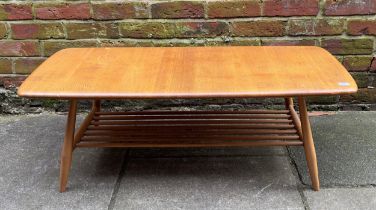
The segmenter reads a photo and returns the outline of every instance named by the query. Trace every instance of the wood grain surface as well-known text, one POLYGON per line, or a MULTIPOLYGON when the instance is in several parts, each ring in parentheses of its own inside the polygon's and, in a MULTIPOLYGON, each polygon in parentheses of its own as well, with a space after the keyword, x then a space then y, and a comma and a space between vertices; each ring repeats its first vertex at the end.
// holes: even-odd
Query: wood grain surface
POLYGON ((60 51, 53 55, 35 70, 26 80, 18 90, 18 94, 25 97, 75 99, 73 98, 100 99, 147 98, 180 98, 257 97, 298 96, 344 94, 357 92, 357 85, 345 68, 327 51, 318 47, 308 46, 234 46, 232 47, 196 47, 134 48, 73 48, 60 51))

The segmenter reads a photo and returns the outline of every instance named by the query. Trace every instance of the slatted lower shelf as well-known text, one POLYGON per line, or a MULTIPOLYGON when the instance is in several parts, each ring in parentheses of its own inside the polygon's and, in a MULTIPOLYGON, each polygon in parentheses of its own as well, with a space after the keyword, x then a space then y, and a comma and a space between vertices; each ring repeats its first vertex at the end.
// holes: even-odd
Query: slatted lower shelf
POLYGON ((80 139, 76 144, 76 147, 193 147, 224 146, 271 146, 294 145, 304 145, 298 134, 297 128, 294 126, 293 119, 289 110, 254 110, 252 111, 154 111, 132 112, 95 112, 80 139))

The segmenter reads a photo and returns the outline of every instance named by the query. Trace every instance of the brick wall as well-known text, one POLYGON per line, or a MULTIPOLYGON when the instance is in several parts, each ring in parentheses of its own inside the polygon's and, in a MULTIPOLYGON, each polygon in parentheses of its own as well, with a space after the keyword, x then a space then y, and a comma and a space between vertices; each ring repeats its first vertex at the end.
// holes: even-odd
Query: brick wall
POLYGON ((165 1, 160 0, 148 1, 73 1, 0 1, 0 85, 8 89, 21 83, 25 76, 29 73, 49 56, 61 49, 71 47, 138 46, 237 45, 315 45, 324 47, 336 56, 354 76, 360 88, 358 95, 321 98, 313 99, 313 103, 342 104, 369 104, 376 103, 375 77, 376 73, 376 0, 233 0, 179 1, 175 0, 165 1))

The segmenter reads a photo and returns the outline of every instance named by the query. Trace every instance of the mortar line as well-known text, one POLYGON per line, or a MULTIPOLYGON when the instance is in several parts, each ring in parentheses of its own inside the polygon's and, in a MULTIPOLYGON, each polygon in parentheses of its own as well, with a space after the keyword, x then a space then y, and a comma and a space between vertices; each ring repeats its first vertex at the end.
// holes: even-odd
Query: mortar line
POLYGON ((128 161, 129 153, 129 149, 127 149, 124 155, 120 170, 112 192, 110 201, 108 205, 108 210, 110 210, 114 209, 114 208, 116 201, 117 196, 119 191, 121 182, 126 170, 128 161))
MULTIPOLYGON (((63 38, 59 38, 37 39, 37 40, 45 42, 61 41, 65 41, 69 42, 74 41, 94 41, 98 39, 102 41, 110 40, 115 41, 117 40, 122 41, 177 41, 191 41, 192 38, 198 41, 211 40, 222 40, 221 35, 213 37, 205 36, 207 37, 177 37, 157 38, 159 37, 145 38, 124 37, 116 38, 105 38, 99 37, 85 38, 71 39, 63 38)), ((316 36, 311 35, 303 36, 243 36, 245 37, 239 36, 231 36, 232 39, 247 40, 253 39, 254 40, 258 39, 273 40, 298 40, 307 39, 311 40, 324 39, 330 39, 349 38, 352 40, 373 39, 375 37, 372 35, 366 35, 358 36, 346 37, 342 34, 338 35, 334 35, 316 36)), ((26 38, 28 39, 8 39, 14 41, 36 41, 36 39, 26 38)), ((371 55, 369 54, 343 54, 346 55, 371 55)), ((5 57, 16 57, 14 56, 2 56, 5 57)), ((228 23, 230 22, 225 22, 228 23)), ((337 55, 340 56, 342 55, 337 55)), ((31 56, 26 56, 29 57, 31 56)))
MULTIPOLYGON (((0 23, 10 21, 8 22, 15 23, 23 22, 26 23, 50 23, 58 21, 65 20, 68 22, 77 23, 81 22, 82 23, 105 22, 119 22, 117 23, 126 22, 154 22, 194 22, 211 21, 215 22, 232 20, 230 21, 248 21, 271 20, 286 21, 292 19, 308 20, 313 19, 324 19, 322 18, 331 19, 348 19, 352 20, 359 19, 374 20, 374 15, 365 14, 361 15, 339 16, 325 16, 311 15, 307 15, 299 16, 301 15, 283 16, 256 16, 234 17, 230 17, 206 18, 205 16, 198 18, 191 18, 187 17, 177 18, 153 18, 151 15, 146 18, 141 18, 109 19, 94 19, 92 18, 80 20, 82 19, 37 19, 37 18, 21 20, 0 20, 0 23)), ((149 12, 151 5, 148 9, 149 12)))

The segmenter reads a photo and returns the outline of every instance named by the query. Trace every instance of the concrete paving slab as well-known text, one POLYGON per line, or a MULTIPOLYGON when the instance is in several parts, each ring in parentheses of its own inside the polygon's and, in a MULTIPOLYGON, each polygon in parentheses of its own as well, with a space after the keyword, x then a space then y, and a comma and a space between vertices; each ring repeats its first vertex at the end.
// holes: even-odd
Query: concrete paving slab
MULTIPOLYGON (((0 209, 107 209, 109 205, 117 209, 292 209, 304 209, 296 184, 296 180, 291 171, 288 158, 283 147, 269 148, 166 149, 131 149, 127 159, 126 169, 118 189, 116 184, 125 150, 117 149, 80 149, 75 152, 67 193, 58 193, 59 160, 60 150, 63 138, 66 116, 60 116, 53 113, 29 116, 0 116, 0 209)), ((304 192, 311 209, 374 209, 376 194, 373 186, 376 182, 376 112, 341 112, 335 115, 311 117, 318 156, 321 183, 325 186, 348 185, 353 188, 324 188, 319 192, 308 190, 304 192)), ((290 151, 305 184, 310 184, 302 148, 292 147, 290 151)))
POLYGON ((75 151, 72 169, 69 179, 67 192, 63 193, 58 193, 59 162, 60 148, 63 141, 64 130, 66 117, 57 115, 47 114, 27 116, 21 116, 13 117, 11 121, 7 120, 0 120, 0 209, 103 209, 107 209, 112 195, 114 186, 118 177, 124 152, 123 150, 80 149, 75 151))
MULTIPOLYGON (((350 186, 376 184, 376 112, 371 112, 339 112, 334 115, 322 116, 310 118, 312 126, 318 161, 319 172, 321 185, 326 186, 341 185, 350 186)), ((305 160, 303 147, 290 147, 292 156, 297 165, 298 170, 302 177, 302 181, 306 184, 310 184, 310 182, 305 160)))
POLYGON ((374 210, 376 207, 376 188, 335 188, 331 189, 323 189, 318 192, 310 191, 305 191, 304 193, 307 199, 309 207, 313 210, 331 210, 335 209, 348 210, 360 210, 358 209, 367 210, 374 210))
POLYGON ((184 158, 129 158, 115 201, 114 209, 218 209, 304 209, 296 184, 296 179, 291 170, 287 156, 266 156, 262 157, 206 157, 184 158))
POLYGON ((132 157, 150 157, 148 158, 157 157, 192 157, 215 156, 221 156, 225 157, 238 156, 257 156, 280 155, 287 155, 286 147, 249 147, 247 148, 176 148, 178 149, 172 148, 162 148, 140 149, 131 149, 129 155, 132 157))

